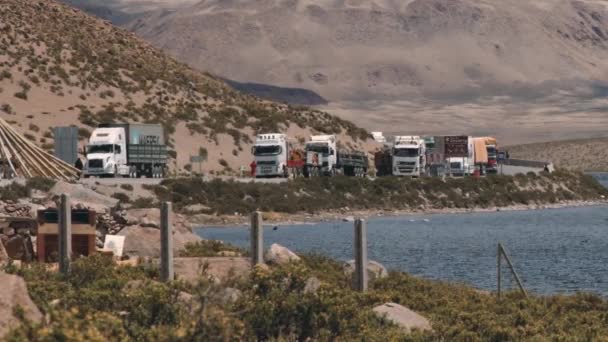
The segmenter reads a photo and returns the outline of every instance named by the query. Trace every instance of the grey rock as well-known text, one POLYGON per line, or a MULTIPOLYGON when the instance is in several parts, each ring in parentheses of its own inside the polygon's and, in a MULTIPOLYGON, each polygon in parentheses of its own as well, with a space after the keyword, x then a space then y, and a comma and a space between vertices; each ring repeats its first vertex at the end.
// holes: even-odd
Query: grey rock
POLYGON ((428 319, 413 311, 401 305, 394 303, 386 303, 374 308, 373 311, 380 317, 384 318, 401 327, 406 332, 410 332, 414 329, 425 331, 429 331, 432 330, 431 325, 428 319))
MULTIPOLYGON (((127 226, 118 233, 119 236, 125 236, 124 255, 145 256, 156 258, 160 257, 160 229, 154 228, 135 226, 127 226)), ((178 251, 184 248, 187 243, 200 241, 201 238, 182 226, 180 225, 174 225, 173 236, 174 254, 177 255, 178 251)))
POLYGON ((286 247, 280 245, 275 243, 276 244, 272 244, 265 254, 265 260, 270 263, 279 264, 285 264, 290 262, 299 261, 300 257, 286 247))
MULTIPOLYGON (((376 261, 368 260, 367 270, 368 274, 368 280, 373 281, 378 279, 388 277, 388 272, 384 266, 376 261)), ((343 268, 346 275, 354 277, 355 265, 355 260, 350 260, 344 264, 343 268)))
POLYGON ((319 288, 320 288, 321 284, 320 280, 315 277, 311 277, 307 279, 303 292, 304 291, 305 294, 316 293, 319 288))
POLYGON ((202 204, 194 204, 187 206, 183 209, 188 212, 198 212, 211 210, 209 209, 211 208, 202 204))
POLYGON ((145 217, 141 219, 140 224, 142 227, 155 228, 160 228, 160 225, 158 221, 154 221, 146 217, 145 217))
POLYGON ((228 305, 236 303, 242 296, 242 292, 239 290, 234 288, 229 287, 222 289, 218 294, 220 303, 224 305, 228 305))
POLYGON ((26 318, 32 322, 39 323, 42 319, 42 315, 39 310, 31 299, 29 295, 25 281, 21 277, 0 272, 0 284, 2 284, 2 291, 0 291, 0 340, 13 328, 20 322, 15 316, 13 312, 16 307, 20 307, 24 310, 26 318))
POLYGON ((50 191, 50 194, 55 195, 60 195, 64 193, 69 195, 74 206, 79 205, 84 208, 88 208, 94 210, 99 213, 109 212, 109 208, 113 208, 117 205, 118 200, 108 196, 98 193, 91 189, 85 187, 81 184, 75 184, 59 181, 55 185, 50 191))

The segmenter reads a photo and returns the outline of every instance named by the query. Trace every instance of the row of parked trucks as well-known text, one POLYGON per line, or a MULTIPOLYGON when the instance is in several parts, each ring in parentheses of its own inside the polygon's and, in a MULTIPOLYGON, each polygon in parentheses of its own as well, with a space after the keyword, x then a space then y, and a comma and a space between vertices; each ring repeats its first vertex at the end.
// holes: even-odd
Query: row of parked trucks
MULTIPOLYGON (((374 164, 377 176, 403 176, 416 177, 427 175, 449 174, 456 176, 462 176, 497 172, 498 145, 495 138, 462 136, 453 137, 435 136, 429 137, 411 136, 373 137, 377 140, 380 138, 384 146, 374 154, 374 164)), ((110 176, 163 178, 167 170, 168 152, 162 126, 157 124, 104 124, 95 129, 92 133, 86 148, 86 161, 83 168, 83 177, 98 176, 110 176)), ((254 172, 256 177, 277 177, 302 176, 307 177, 339 175, 363 177, 368 173, 369 162, 366 152, 339 149, 335 135, 314 135, 303 144, 303 148, 295 148, 286 135, 280 133, 258 134, 252 150, 255 168, 254 172)))
MULTIPOLYGON (((383 147, 374 154, 374 164, 377 176, 402 176, 415 177, 448 174, 454 176, 482 175, 488 173, 498 173, 497 160, 498 148, 496 139, 492 137, 479 137, 461 136, 453 137, 435 136, 431 137, 409 136, 395 136, 387 138, 382 137, 383 147)), ((349 176, 363 176, 367 174, 368 160, 366 152, 338 150, 335 135, 319 135, 311 136, 301 149, 294 148, 284 133, 259 134, 251 151, 254 157, 254 173, 257 178, 266 177, 277 177, 302 176, 307 177, 342 174, 349 176)))
POLYGON ((455 137, 437 136, 426 137, 414 136, 396 136, 391 139, 386 139, 383 148, 375 153, 374 158, 377 176, 404 176, 417 177, 425 175, 433 176, 444 174, 455 176, 465 176, 477 174, 482 175, 488 173, 498 173, 498 151, 497 140, 493 137, 482 137, 460 136, 455 137))
POLYGON ((302 176, 306 177, 340 175, 364 177, 366 175, 369 163, 366 153, 359 151, 348 151, 338 149, 335 135, 319 135, 311 136, 309 141, 304 144, 304 148, 295 148, 285 134, 275 133, 257 135, 252 151, 254 158, 254 173, 256 178, 269 177, 277 177, 302 176))

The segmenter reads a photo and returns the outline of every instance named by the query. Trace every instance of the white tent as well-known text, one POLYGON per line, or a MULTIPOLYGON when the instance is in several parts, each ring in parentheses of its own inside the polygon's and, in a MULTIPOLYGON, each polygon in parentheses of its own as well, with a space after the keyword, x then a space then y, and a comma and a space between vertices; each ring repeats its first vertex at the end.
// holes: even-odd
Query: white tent
POLYGON ((80 171, 71 165, 49 154, 18 133, 4 120, 0 117, 0 158, 2 165, 4 176, 11 174, 17 177, 30 178, 38 176, 48 178, 67 181, 74 180, 79 178, 80 171))

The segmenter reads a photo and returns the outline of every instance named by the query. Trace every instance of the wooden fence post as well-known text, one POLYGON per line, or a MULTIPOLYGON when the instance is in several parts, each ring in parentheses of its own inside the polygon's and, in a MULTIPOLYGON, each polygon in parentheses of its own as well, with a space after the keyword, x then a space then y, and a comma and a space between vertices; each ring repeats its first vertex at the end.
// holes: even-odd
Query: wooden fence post
POLYGON ((501 254, 505 258, 513 276, 514 277, 521 292, 525 298, 528 298, 528 295, 519 276, 515 270, 512 263, 503 246, 500 242, 498 245, 498 297, 500 297, 500 274, 501 254))
POLYGON ((59 269, 62 274, 67 275, 70 271, 70 266, 72 251, 71 207, 70 199, 68 195, 62 193, 60 201, 60 206, 58 214, 59 232, 58 231, 59 269))
POLYGON ((253 266, 264 263, 263 252, 263 228, 262 213, 256 210, 251 216, 250 239, 250 250, 252 265, 253 266))
POLYGON ((365 220, 361 219, 356 219, 354 226, 354 242, 355 264, 355 290, 363 292, 367 290, 368 286, 368 275, 367 268, 368 264, 367 247, 367 226, 365 220))
POLYGON ((161 281, 166 282, 170 281, 174 279, 173 241, 172 233, 173 231, 172 224, 172 206, 171 202, 163 202, 161 209, 161 271, 160 273, 161 281))
POLYGON ((501 294, 501 245, 502 244, 498 243, 497 248, 497 296, 500 300, 501 294))

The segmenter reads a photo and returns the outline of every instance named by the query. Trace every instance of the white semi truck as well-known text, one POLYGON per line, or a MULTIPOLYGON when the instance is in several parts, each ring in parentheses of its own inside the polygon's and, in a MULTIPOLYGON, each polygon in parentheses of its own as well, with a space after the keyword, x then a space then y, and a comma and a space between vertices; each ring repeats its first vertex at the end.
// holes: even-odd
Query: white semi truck
POLYGON ((256 136, 256 140, 252 149, 252 153, 254 157, 255 165, 255 178, 270 177, 288 177, 288 171, 287 164, 289 153, 289 145, 285 134, 275 133, 270 133, 266 134, 260 134, 256 136))
POLYGON ((167 168, 167 147, 164 141, 164 132, 162 126, 157 124, 102 124, 92 132, 89 142, 86 148, 86 161, 83 172, 85 179, 91 176, 106 177, 124 176, 133 178, 143 176, 154 178, 163 178, 167 168))
POLYGON ((426 145, 424 140, 419 136, 394 136, 391 142, 385 144, 385 148, 375 154, 375 161, 378 176, 389 176, 387 175, 402 176, 419 177, 426 174, 427 165, 426 160, 426 145))
POLYGON ((336 137, 333 135, 318 135, 314 136, 311 136, 310 141, 306 142, 305 150, 306 156, 306 161, 304 169, 304 175, 307 177, 311 176, 330 175, 335 175, 337 171, 338 158, 336 144, 336 137))

